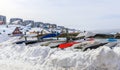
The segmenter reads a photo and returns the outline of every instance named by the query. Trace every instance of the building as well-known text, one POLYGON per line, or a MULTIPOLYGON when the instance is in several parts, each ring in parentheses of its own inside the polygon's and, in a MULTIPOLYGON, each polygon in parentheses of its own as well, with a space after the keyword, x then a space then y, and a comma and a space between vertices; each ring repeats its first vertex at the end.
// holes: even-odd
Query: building
POLYGON ((18 36, 22 35, 22 33, 19 28, 20 27, 16 27, 12 34, 14 35, 12 36, 18 36))
POLYGON ((65 29, 65 27, 63 26, 57 26, 57 29, 62 30, 60 29, 65 29))
POLYGON ((68 28, 69 33, 75 33, 78 32, 74 29, 72 29, 68 28))
POLYGON ((47 29, 49 29, 51 24, 49 23, 44 23, 43 27, 47 29))
POLYGON ((44 24, 43 22, 35 22, 34 25, 34 27, 41 27, 42 28, 44 24))
POLYGON ((32 20, 24 20, 23 25, 25 26, 30 25, 32 28, 34 25, 34 21, 32 20))
POLYGON ((57 25, 56 24, 52 24, 51 23, 50 28, 57 28, 57 25))
POLYGON ((6 16, 0 15, 0 25, 5 24, 6 24, 6 16))
POLYGON ((40 24, 41 29, 42 28, 44 27, 44 23, 42 21, 40 24))
POLYGON ((66 28, 63 26, 57 26, 56 30, 59 30, 59 32, 64 33, 66 33, 66 28))
POLYGON ((56 24, 44 23, 44 26, 42 27, 50 29, 51 28, 57 28, 57 25, 56 24))
POLYGON ((10 20, 10 24, 21 24, 22 26, 23 20, 24 19, 18 18, 11 18, 10 20))

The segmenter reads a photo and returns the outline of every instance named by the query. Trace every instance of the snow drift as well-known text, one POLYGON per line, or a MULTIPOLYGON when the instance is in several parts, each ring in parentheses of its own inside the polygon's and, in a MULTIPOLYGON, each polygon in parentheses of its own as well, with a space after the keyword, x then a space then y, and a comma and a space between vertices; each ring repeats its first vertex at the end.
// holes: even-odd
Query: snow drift
MULTIPOLYGON (((102 46, 96 49, 92 50, 88 50, 84 52, 81 50, 77 51, 79 50, 70 49, 66 49, 62 50, 57 48, 51 49, 50 47, 46 46, 41 46, 38 44, 34 45, 36 46, 30 45, 26 46, 25 44, 17 45, 12 43, 12 40, 9 40, 5 42, 0 44, 0 69, 5 70, 63 70, 67 69, 72 70, 120 70, 120 60, 119 62, 120 56, 120 43, 117 44, 115 48, 114 46, 112 50, 107 44, 106 46, 102 46)), ((87 44, 90 42, 86 42, 87 44)), ((84 43, 85 45, 85 42, 84 43)))

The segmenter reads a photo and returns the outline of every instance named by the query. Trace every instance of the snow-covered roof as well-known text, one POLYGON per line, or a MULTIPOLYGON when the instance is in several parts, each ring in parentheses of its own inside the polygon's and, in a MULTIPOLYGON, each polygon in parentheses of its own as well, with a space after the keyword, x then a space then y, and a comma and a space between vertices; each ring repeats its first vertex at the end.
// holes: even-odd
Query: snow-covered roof
POLYGON ((95 36, 96 34, 92 32, 88 31, 89 32, 82 32, 75 37, 80 37, 85 36, 86 37, 95 36))
POLYGON ((43 34, 50 33, 50 32, 42 28, 30 28, 32 29, 28 31, 31 32, 39 32, 43 31, 43 34))

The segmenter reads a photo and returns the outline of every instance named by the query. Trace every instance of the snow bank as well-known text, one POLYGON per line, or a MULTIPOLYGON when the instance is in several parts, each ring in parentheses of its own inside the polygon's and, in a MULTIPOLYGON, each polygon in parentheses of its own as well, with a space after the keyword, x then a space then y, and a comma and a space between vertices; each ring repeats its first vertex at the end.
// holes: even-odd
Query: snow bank
MULTIPOLYGON (((15 41, 11 39, 11 40, 5 42, 0 44, 0 70, 66 70, 64 69, 73 70, 120 70, 120 60, 119 62, 120 56, 120 43, 117 44, 115 48, 114 46, 112 50, 108 45, 106 46, 102 46, 96 49, 90 50, 84 51, 86 52, 81 51, 77 51, 72 48, 70 49, 66 49, 62 50, 58 48, 51 49, 49 46, 40 46, 40 43, 38 43, 34 45, 28 45, 26 46, 25 44, 17 45, 12 42, 15 41)), ((76 45, 79 46, 86 44, 88 45, 91 44, 95 44, 96 42, 92 41, 94 42, 84 42, 80 44, 76 45)))
POLYGON ((9 39, 11 38, 7 35, 5 34, 3 34, 5 35, 1 34, 0 37, 0 43, 5 41, 9 39))
POLYGON ((119 56, 117 55, 116 51, 113 50, 106 46, 104 46, 95 50, 91 50, 86 52, 81 52, 65 51, 59 51, 54 54, 53 53, 49 59, 49 61, 43 66, 51 67, 51 66, 55 68, 59 67, 67 69, 71 69, 73 68, 75 70, 119 70, 120 68, 119 56))

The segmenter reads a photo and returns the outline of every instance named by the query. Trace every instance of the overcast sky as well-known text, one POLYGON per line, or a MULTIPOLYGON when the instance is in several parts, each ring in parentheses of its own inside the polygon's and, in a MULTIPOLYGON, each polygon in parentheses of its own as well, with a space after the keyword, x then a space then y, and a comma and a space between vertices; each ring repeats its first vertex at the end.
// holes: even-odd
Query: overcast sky
POLYGON ((92 30, 111 29, 115 29, 120 28, 120 0, 0 0, 0 15, 4 15, 7 16, 7 20, 12 17, 16 17, 26 19, 31 19, 36 21, 47 22, 55 24, 64 26, 66 27, 79 29, 84 30, 92 30))

